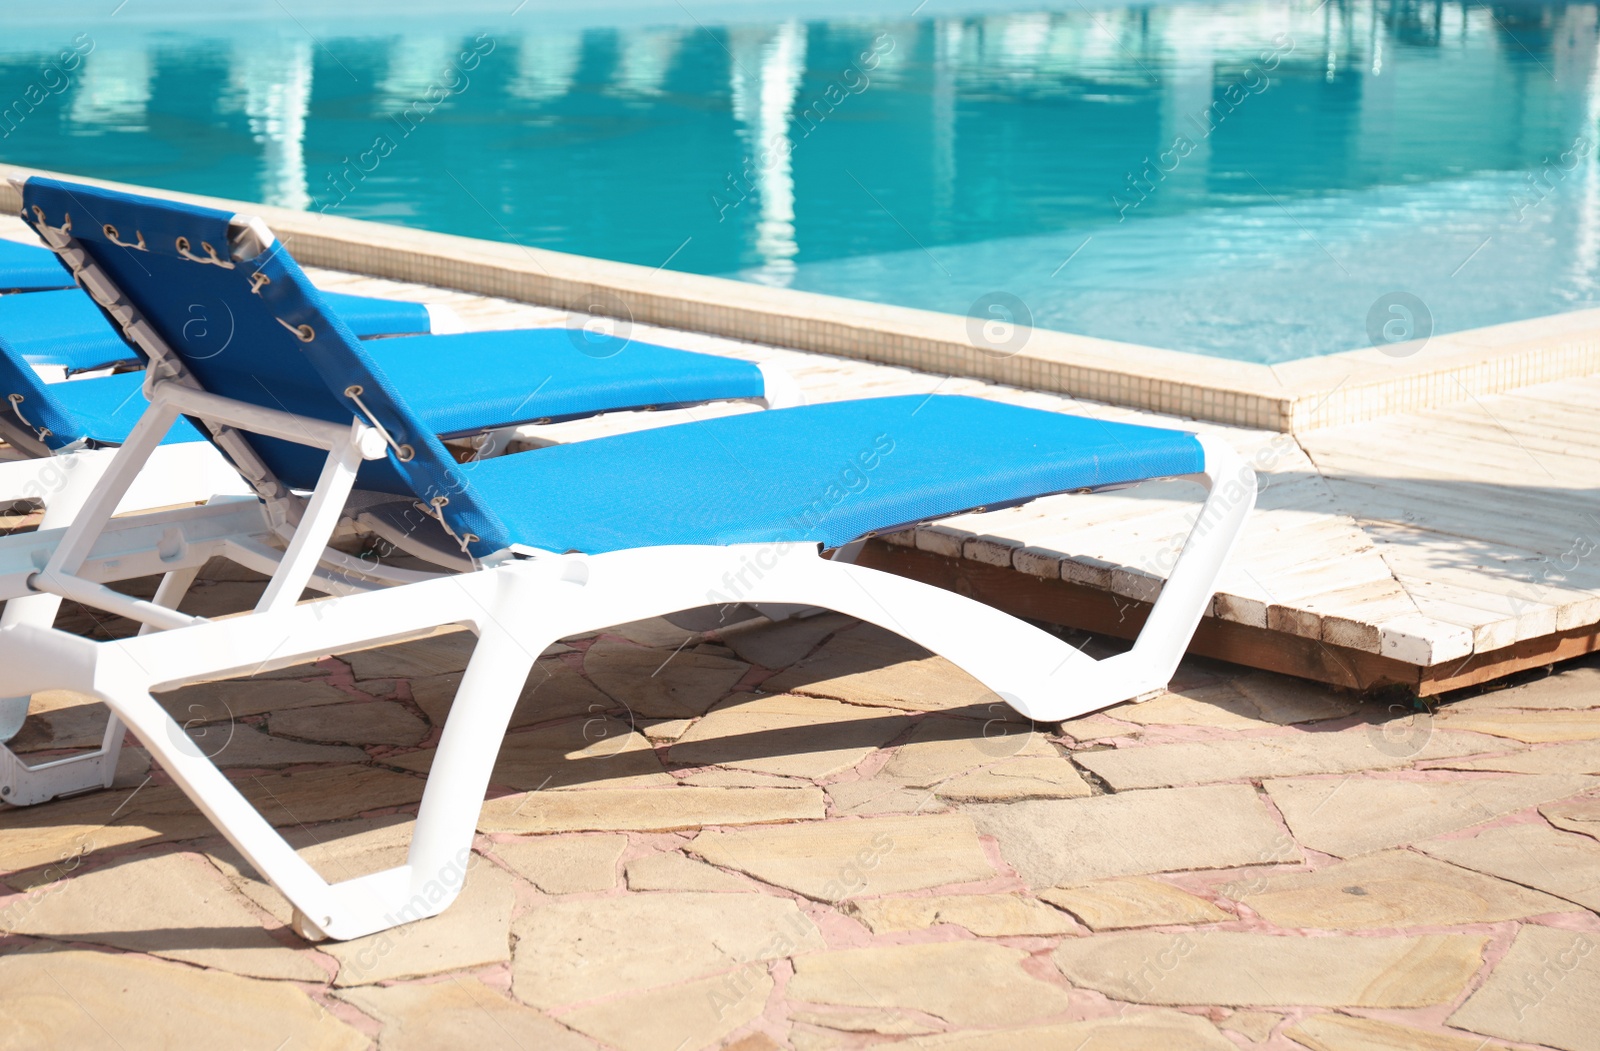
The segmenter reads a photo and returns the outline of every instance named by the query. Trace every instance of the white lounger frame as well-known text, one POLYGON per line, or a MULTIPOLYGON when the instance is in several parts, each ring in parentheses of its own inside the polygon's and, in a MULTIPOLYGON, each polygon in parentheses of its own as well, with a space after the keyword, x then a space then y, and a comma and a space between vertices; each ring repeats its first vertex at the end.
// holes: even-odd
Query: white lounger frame
POLYGON ((69 526, 0 538, 0 599, 63 596, 142 623, 138 637, 101 643, 27 621, 0 627, 0 659, 7 694, 66 688, 102 699, 113 712, 100 750, 30 768, 0 746, 0 799, 20 805, 111 783, 125 725, 243 856, 295 906, 295 929, 308 939, 359 937, 441 912, 458 894, 496 755, 533 662, 552 641, 616 624, 716 604, 725 579, 742 581, 741 601, 757 607, 826 607, 881 626, 953 661, 1026 717, 1053 722, 1160 691, 1173 675, 1256 499, 1255 473, 1228 446, 1203 436, 1205 504, 1133 648, 1102 661, 1006 613, 929 585, 819 555, 816 544, 796 543, 641 548, 591 556, 511 548, 481 560, 472 572, 431 574, 372 564, 330 549, 362 461, 386 456, 386 435, 357 417, 346 427, 224 398, 191 386, 181 362, 61 231, 47 230, 47 240, 155 363, 145 374, 149 406, 69 526), (249 803, 152 695, 187 683, 282 667, 363 646, 421 636, 447 624, 466 627, 478 637, 434 758, 405 865, 338 883, 326 882, 249 803), (204 506, 114 518, 179 414, 200 419, 228 449, 260 499, 223 499, 204 506), (201 565, 217 555, 272 574, 261 599, 250 614, 210 621, 175 610, 201 565), (238 432, 267 435, 328 452, 309 500, 286 491, 238 432), (152 601, 134 599, 106 584, 158 574, 164 579, 152 601), (308 586, 330 596, 301 603, 308 586))
POLYGON ((1255 501, 1254 472, 1225 445, 1205 438, 1206 472, 1191 477, 1210 490, 1196 526, 1132 650, 1098 661, 1038 628, 954 593, 842 561, 822 559, 813 544, 647 548, 590 556, 512 549, 490 558, 475 572, 434 576, 378 569, 326 549, 362 459, 385 455, 382 435, 357 419, 347 428, 227 400, 164 380, 154 385, 149 409, 71 526, 0 539, 0 599, 43 593, 69 597, 143 622, 147 630, 136 638, 102 643, 25 622, 0 628, 0 659, 9 693, 67 688, 105 700, 114 714, 102 750, 31 769, 0 751, 0 799, 36 803, 67 790, 109 785, 124 724, 242 854, 296 906, 296 929, 308 938, 353 938, 442 911, 458 892, 491 768, 532 663, 549 644, 567 635, 704 605, 729 574, 745 573, 747 602, 825 607, 880 625, 952 660, 1026 717, 1055 722, 1160 690, 1170 678, 1210 601, 1214 584, 1255 501), (463 625, 478 637, 427 782, 407 864, 331 886, 300 858, 154 699, 152 690, 287 665, 371 643, 423 635, 442 625, 463 625), (110 517, 178 412, 329 450, 318 487, 281 552, 263 505, 251 499, 117 519, 110 517), (212 622, 173 610, 201 564, 218 555, 274 573, 254 613, 212 622), (154 601, 135 600, 105 587, 107 582, 158 573, 167 575, 154 601), (332 597, 298 603, 307 585, 332 597))

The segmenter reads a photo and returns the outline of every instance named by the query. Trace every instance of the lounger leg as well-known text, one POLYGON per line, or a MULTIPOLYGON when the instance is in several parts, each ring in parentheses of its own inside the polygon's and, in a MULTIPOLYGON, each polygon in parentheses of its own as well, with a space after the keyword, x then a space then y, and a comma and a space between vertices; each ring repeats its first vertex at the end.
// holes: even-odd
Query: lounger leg
MULTIPOLYGON (((3 498, 9 500, 44 499, 45 507, 39 529, 64 527, 75 519, 110 466, 115 454, 113 450, 82 450, 50 458, 9 464, 0 469, 7 485, 3 498)), ((42 593, 11 599, 0 616, 0 629, 17 624, 50 627, 55 621, 62 599, 56 595, 42 593)), ((20 731, 27 714, 30 699, 26 696, 0 698, 0 742, 8 741, 20 731)))
MULTIPOLYGON (((0 743, 0 801, 19 806, 38 804, 57 797, 112 787, 126 730, 124 724, 113 709, 110 713, 100 747, 92 752, 30 766, 8 748, 0 743)), ((198 573, 198 566, 166 573, 153 599, 154 604, 172 608, 179 604, 198 573)), ((140 631, 141 636, 154 629, 145 624, 140 631)), ((25 714, 28 697, 20 698, 25 714)))
POLYGON ((1214 595, 1220 577, 1255 504, 1258 484, 1253 469, 1228 446, 1210 438, 1201 438, 1207 456, 1204 483, 1210 491, 1195 524, 1132 649, 1099 662, 1097 669, 1141 700, 1163 689, 1169 683, 1214 595))

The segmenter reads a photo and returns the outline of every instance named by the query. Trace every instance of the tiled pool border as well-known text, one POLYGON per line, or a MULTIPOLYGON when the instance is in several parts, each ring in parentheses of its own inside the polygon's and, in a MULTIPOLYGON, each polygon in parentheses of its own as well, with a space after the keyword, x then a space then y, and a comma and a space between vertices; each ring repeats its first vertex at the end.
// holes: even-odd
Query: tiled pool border
MULTIPOLYGON (((1004 355, 974 344, 964 317, 644 267, 511 244, 262 205, 156 191, 175 198, 263 216, 302 263, 580 311, 630 317, 633 321, 1058 393, 1172 415, 1289 433, 1370 420, 1558 379, 1600 372, 1600 309, 1555 315, 1437 337, 1423 346, 1359 350, 1270 366, 1035 329, 1019 350, 1004 355)), ((15 215, 21 199, 9 182, 0 181, 0 207, 15 215)), ((8 168, 5 175, 58 174, 30 169, 8 168)), ((97 180, 82 180, 137 192, 151 190, 97 180)))

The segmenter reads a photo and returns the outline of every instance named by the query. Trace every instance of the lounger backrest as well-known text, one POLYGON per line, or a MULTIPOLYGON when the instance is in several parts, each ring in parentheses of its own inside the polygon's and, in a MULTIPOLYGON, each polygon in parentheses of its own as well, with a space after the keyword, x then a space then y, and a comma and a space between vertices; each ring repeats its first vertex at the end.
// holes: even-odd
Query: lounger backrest
MULTIPOLYGON (((457 535, 474 535, 473 554, 486 554, 506 545, 505 527, 476 502, 453 458, 409 409, 360 342, 331 311, 281 243, 274 242, 251 258, 233 259, 230 238, 245 227, 227 212, 34 176, 23 187, 23 218, 36 227, 70 225, 70 235, 207 391, 236 400, 339 424, 365 415, 357 399, 394 440, 386 459, 365 462, 357 483, 363 489, 416 497, 425 502, 446 498, 443 514, 457 535)), ((248 441, 270 470, 290 488, 313 489, 325 457, 320 450, 269 437, 248 434, 248 441)))

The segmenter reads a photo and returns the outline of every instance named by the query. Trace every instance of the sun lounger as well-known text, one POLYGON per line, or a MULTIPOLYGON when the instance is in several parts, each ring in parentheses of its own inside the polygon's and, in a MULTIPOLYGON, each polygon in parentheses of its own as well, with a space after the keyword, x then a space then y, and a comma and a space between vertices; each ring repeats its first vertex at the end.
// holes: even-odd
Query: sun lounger
MULTIPOLYGON (((1173 673, 1255 499, 1254 473, 1224 444, 1181 431, 1114 423, 953 396, 872 399, 733 416, 457 465, 371 349, 320 308, 304 276, 259 221, 35 178, 22 185, 28 218, 149 359, 149 406, 71 527, 0 541, 0 598, 43 590, 142 622, 147 634, 105 643, 26 624, 0 630, 0 660, 9 690, 75 689, 102 698, 242 854, 296 906, 295 928, 306 937, 352 938, 441 911, 459 891, 496 752, 533 661, 554 640, 618 623, 721 602, 793 603, 831 608, 890 629, 955 662, 1026 717, 1054 721, 1160 690, 1173 673), (155 701, 150 690, 272 667, 429 632, 442 625, 466 625, 478 638, 432 763, 406 865, 330 885, 299 856, 155 701), (957 594, 853 564, 849 556, 865 536, 954 514, 1163 477, 1189 477, 1209 490, 1192 532, 1132 650, 1098 661, 1042 630, 957 594), (195 420, 248 478, 260 501, 222 501, 205 507, 114 519, 110 513, 179 413, 195 420), (416 550, 436 549, 441 566, 470 568, 431 574, 366 563, 329 549, 354 489, 415 508, 416 550), (198 567, 217 554, 273 573, 259 604, 247 615, 206 621, 174 609, 198 567), (206 356, 183 342, 176 282, 228 299, 241 323, 235 353, 206 356), (135 265, 105 243, 107 226, 141 234, 149 247, 135 265), (133 599, 109 584, 165 572, 154 600, 133 599), (307 586, 333 596, 301 604, 307 586)), ((51 771, 19 771, 14 759, 0 786, 19 802, 45 798, 51 771)), ((84 760, 109 776, 115 742, 84 760)))

